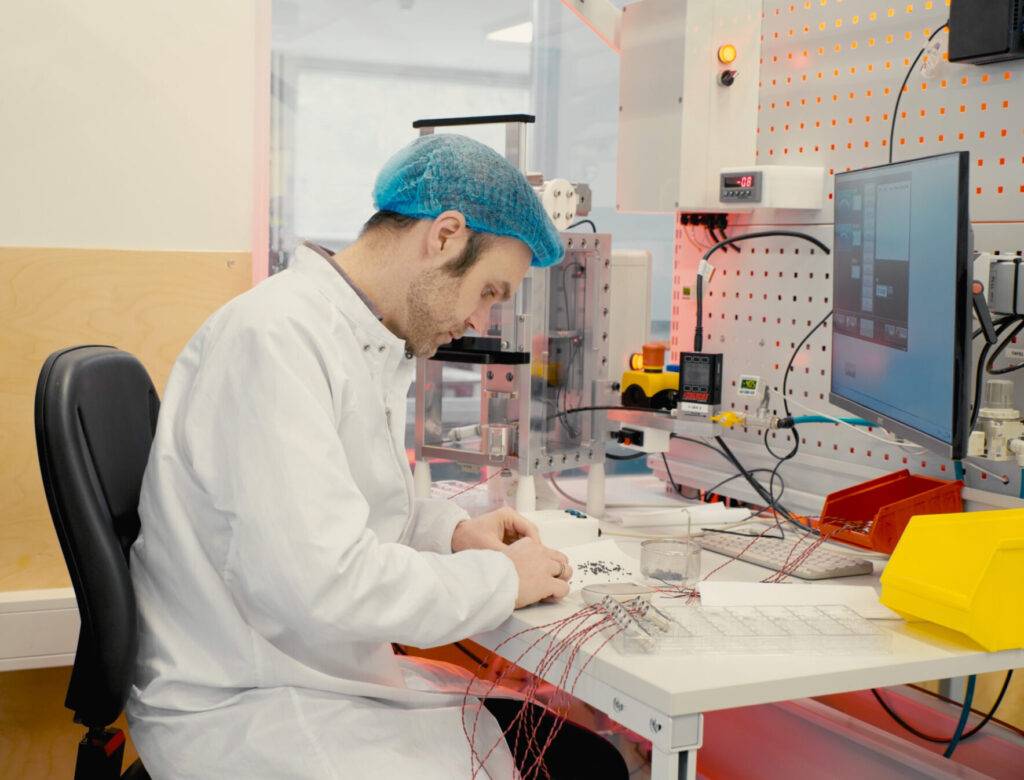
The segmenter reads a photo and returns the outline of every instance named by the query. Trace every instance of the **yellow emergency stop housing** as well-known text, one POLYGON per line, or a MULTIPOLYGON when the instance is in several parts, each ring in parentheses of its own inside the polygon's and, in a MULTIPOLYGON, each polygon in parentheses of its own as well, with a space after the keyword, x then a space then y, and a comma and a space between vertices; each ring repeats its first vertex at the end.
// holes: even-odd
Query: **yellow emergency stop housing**
POLYGON ((621 391, 622 405, 631 408, 670 409, 676 407, 679 385, 679 373, 675 371, 655 370, 636 370, 632 369, 624 372, 620 383, 621 391))
POLYGON ((1024 509, 914 516, 904 531, 881 577, 881 602, 907 618, 929 621, 961 632, 990 652, 1024 647, 1024 514, 1024 509))

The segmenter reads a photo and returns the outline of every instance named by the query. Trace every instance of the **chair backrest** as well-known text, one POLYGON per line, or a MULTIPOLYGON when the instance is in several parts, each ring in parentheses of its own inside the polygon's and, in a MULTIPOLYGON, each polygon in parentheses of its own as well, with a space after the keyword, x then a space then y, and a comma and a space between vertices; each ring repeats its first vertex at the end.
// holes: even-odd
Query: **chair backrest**
POLYGON ((154 435, 159 406, 159 397, 143 365, 131 355, 108 346, 80 346, 57 351, 46 360, 38 380, 35 403, 36 438, 42 478, 52 518, 74 588, 81 619, 79 641, 65 705, 75 713, 75 720, 95 729, 105 727, 117 718, 126 702, 138 649, 138 616, 128 566, 129 548, 138 535, 140 522, 137 510, 143 475, 154 435))

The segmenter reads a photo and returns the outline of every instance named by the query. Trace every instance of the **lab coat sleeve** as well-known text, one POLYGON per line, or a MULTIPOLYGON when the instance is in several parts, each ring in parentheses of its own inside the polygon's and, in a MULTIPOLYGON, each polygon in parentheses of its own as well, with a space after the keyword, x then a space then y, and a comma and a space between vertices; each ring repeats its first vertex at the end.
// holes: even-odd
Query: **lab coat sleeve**
POLYGON ((469 517, 468 513, 460 507, 447 499, 422 498, 416 500, 414 511, 414 520, 409 543, 415 549, 440 553, 452 553, 451 541, 456 525, 469 517))
POLYGON ((337 434, 333 397, 344 389, 329 381, 315 336, 302 324, 277 315, 266 325, 251 317, 237 325, 226 324, 207 345, 182 430, 196 479, 233 520, 222 575, 241 614, 253 629, 285 652, 297 657, 317 654, 339 642, 395 642, 425 647, 447 643, 496 626, 512 613, 518 586, 515 568, 505 555, 492 551, 465 551, 449 555, 420 551, 400 543, 382 543, 367 524, 371 511, 347 465, 359 453, 347 453, 337 434))

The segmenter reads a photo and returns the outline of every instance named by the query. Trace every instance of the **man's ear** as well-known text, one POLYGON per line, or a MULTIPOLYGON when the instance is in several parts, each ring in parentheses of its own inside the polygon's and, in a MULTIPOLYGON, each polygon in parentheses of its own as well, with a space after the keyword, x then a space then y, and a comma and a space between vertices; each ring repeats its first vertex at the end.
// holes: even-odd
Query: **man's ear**
POLYGON ((451 210, 442 213, 435 218, 428 234, 428 247, 432 254, 443 252, 448 242, 453 240, 457 243, 469 237, 464 215, 460 211, 451 210))

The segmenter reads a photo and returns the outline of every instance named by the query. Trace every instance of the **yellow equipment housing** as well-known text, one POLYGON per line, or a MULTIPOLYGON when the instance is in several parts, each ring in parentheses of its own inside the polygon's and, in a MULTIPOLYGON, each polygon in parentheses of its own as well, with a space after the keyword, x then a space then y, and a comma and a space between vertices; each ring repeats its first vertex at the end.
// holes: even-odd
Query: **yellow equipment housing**
POLYGON ((620 385, 621 389, 623 406, 633 408, 671 409, 676 405, 679 387, 679 373, 674 371, 658 371, 628 370, 623 373, 620 385))
POLYGON ((1024 509, 914 516, 910 520, 881 576, 881 602, 907 618, 929 621, 963 633, 989 651, 1024 648, 1024 509))

